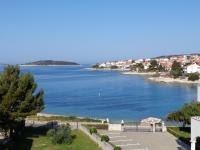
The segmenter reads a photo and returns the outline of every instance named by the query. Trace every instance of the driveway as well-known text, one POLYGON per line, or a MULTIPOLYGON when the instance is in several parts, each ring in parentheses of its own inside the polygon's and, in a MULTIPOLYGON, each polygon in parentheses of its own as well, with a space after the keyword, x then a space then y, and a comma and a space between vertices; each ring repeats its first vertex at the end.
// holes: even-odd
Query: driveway
POLYGON ((102 134, 108 135, 110 139, 110 143, 111 142, 116 145, 121 147, 122 149, 123 150, 190 150, 190 147, 187 145, 178 140, 178 139, 169 133, 167 132, 162 133, 160 132, 153 133, 151 132, 119 132, 113 131, 99 130, 99 133, 102 134))

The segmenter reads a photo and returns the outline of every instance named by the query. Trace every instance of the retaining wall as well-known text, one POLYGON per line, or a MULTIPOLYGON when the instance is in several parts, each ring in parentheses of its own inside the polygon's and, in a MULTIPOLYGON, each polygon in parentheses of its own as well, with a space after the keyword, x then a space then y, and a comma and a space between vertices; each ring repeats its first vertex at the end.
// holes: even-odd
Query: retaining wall
POLYGON ((86 128, 83 126, 79 126, 79 129, 82 131, 92 139, 95 143, 99 145, 99 147, 100 147, 104 150, 113 150, 114 149, 113 146, 108 143, 103 141, 104 142, 102 142, 100 137, 98 135, 94 134, 91 135, 87 128, 86 128))

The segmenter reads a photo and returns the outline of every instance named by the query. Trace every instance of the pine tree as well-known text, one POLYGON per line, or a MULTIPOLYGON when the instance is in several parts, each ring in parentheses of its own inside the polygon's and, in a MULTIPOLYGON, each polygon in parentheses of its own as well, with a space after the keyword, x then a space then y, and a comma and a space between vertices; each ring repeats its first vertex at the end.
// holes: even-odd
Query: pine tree
POLYGON ((183 68, 182 68, 180 63, 176 61, 174 61, 172 65, 171 72, 170 73, 174 78, 178 78, 179 76, 183 75, 183 68))
POLYGON ((37 85, 36 83, 35 83, 33 75, 29 73, 20 73, 20 69, 19 66, 11 66, 9 65, 4 68, 4 70, 0 75, 0 127, 4 129, 5 131, 9 130, 10 132, 10 136, 11 136, 17 133, 17 128, 19 132, 19 129, 23 127, 25 117, 35 114, 39 112, 44 108, 43 97, 44 94, 43 89, 36 93, 37 85))

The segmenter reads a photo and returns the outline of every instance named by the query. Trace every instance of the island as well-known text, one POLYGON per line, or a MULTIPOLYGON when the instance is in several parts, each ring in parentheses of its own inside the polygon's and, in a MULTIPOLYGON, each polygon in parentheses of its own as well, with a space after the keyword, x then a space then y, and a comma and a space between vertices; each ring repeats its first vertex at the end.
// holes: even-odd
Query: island
POLYGON ((58 66, 73 65, 79 65, 79 64, 75 62, 65 61, 61 61, 47 60, 41 60, 39 61, 31 62, 29 63, 21 64, 21 66, 58 66))

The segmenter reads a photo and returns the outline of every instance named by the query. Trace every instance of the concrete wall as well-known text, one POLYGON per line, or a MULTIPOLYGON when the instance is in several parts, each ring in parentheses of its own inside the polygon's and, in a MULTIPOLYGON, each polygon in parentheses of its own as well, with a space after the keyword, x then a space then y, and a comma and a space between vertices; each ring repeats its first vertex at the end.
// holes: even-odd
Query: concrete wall
POLYGON ((108 130, 111 131, 122 131, 123 129, 122 130, 122 125, 120 124, 109 124, 108 126, 108 130))
POLYGON ((191 141, 196 141, 196 138, 199 137, 200 137, 200 116, 196 116, 198 117, 192 117, 191 120, 191 141))
POLYGON ((200 102, 200 82, 197 86, 197 101, 200 102))
MULTIPOLYGON (((91 135, 88 130, 88 128, 87 130, 84 126, 80 126, 79 129, 85 133, 87 135, 98 145, 100 146, 98 147, 100 147, 104 150, 113 150, 114 149, 110 144, 106 142, 102 142, 100 137, 95 134, 93 134, 91 135)), ((84 147, 83 148, 84 150, 84 147)))

